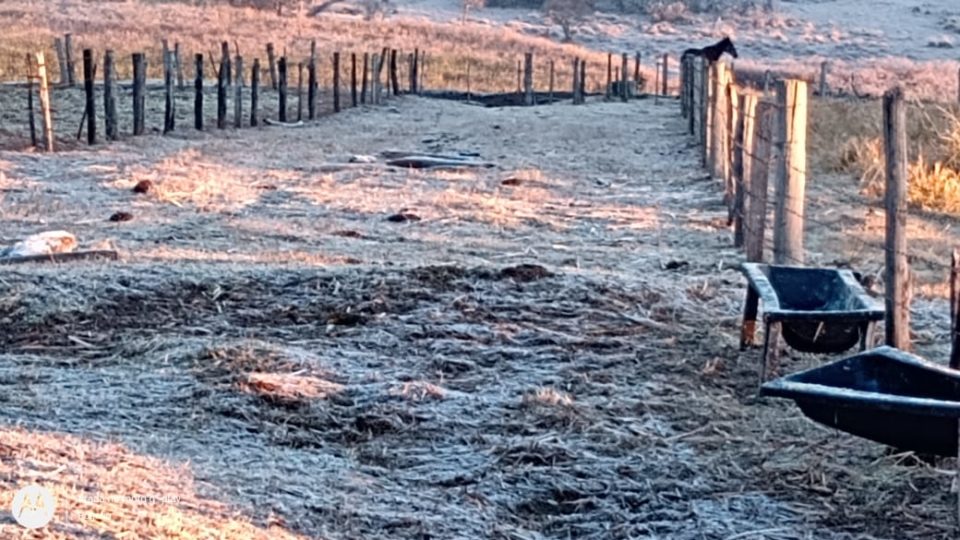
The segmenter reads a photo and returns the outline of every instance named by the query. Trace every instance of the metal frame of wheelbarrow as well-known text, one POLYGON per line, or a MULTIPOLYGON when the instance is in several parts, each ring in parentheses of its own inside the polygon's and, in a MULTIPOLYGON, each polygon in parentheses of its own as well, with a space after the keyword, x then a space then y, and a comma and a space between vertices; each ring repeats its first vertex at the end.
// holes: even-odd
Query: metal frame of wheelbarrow
POLYGON ((859 350, 863 351, 872 346, 876 323, 884 319, 884 306, 867 294, 851 270, 751 263, 742 263, 741 269, 748 282, 741 334, 740 351, 746 350, 747 346, 755 343, 756 321, 759 309, 759 300, 763 301, 764 310, 763 319, 765 327, 762 362, 759 384, 766 382, 768 373, 776 370, 779 362, 780 342, 784 324, 788 325, 792 322, 818 322, 824 325, 835 325, 858 326, 860 335, 859 350), (782 308, 778 294, 764 269, 774 269, 805 270, 835 272, 858 308, 839 310, 799 310, 782 308))

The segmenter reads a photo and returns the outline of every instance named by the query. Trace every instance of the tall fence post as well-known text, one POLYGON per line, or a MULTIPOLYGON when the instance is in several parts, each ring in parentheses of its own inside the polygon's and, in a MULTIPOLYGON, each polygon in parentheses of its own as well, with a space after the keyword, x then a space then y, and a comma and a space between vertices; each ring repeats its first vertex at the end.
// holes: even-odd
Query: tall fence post
POLYGON ((194 92, 195 96, 194 101, 194 126, 196 130, 203 130, 204 107, 203 72, 203 54, 197 53, 195 56, 195 69, 194 92))
POLYGON ((723 83, 722 92, 724 93, 725 105, 724 117, 726 124, 724 128, 724 137, 722 147, 722 171, 725 184, 725 193, 729 210, 728 225, 732 225, 734 221, 734 216, 736 193, 736 182, 734 170, 735 146, 734 148, 739 111, 739 99, 737 90, 732 78, 732 70, 727 70, 726 79, 723 83))
POLYGON ((307 66, 308 72, 308 87, 307 91, 308 115, 308 119, 312 120, 316 118, 317 94, 317 79, 316 62, 315 58, 311 58, 307 66))
POLYGON ((629 81, 629 69, 628 67, 629 61, 627 53, 621 53, 621 74, 620 95, 622 101, 627 102, 630 96, 628 81, 629 81))
POLYGON ((580 64, 579 85, 580 102, 583 103, 585 102, 586 95, 586 83, 587 75, 586 77, 587 64, 587 60, 581 60, 580 64))
POLYGON ((362 76, 360 98, 361 105, 367 103, 369 72, 370 70, 369 61, 369 53, 364 52, 363 57, 362 76))
POLYGON ((778 113, 776 145, 778 159, 776 181, 776 205, 774 239, 774 264, 803 265, 805 261, 803 242, 806 165, 807 98, 807 83, 799 80, 779 80, 776 87, 776 94, 778 113))
POLYGON ((374 105, 379 104, 380 92, 380 71, 382 62, 381 58, 377 53, 373 53, 371 57, 371 90, 370 103, 374 105))
MULTIPOLYGON (((745 179, 745 253, 747 262, 764 262, 764 244, 767 210, 767 192, 774 106, 769 102, 760 100, 755 96, 747 95, 745 102, 745 146, 748 156, 750 173, 745 179)), ((759 296, 748 286, 745 305, 740 347, 742 351, 749 345, 756 345, 756 324, 758 312, 759 296)))
POLYGON ((351 53, 351 101, 352 107, 358 107, 358 66, 356 53, 351 53))
POLYGON ((548 102, 552 103, 554 99, 555 81, 555 62, 552 58, 549 62, 548 89, 548 102))
POLYGON ((820 68, 819 92, 819 96, 823 97, 827 96, 828 90, 827 82, 828 64, 826 61, 822 61, 820 68))
MULTIPOLYGON (((749 164, 745 158, 747 154, 745 147, 748 137, 746 133, 747 125, 746 118, 748 111, 746 110, 747 96, 740 93, 737 97, 736 108, 737 112, 732 145, 733 156, 732 161, 732 174, 734 182, 734 199, 731 211, 734 228, 734 247, 742 247, 744 243, 743 215, 746 196, 744 191, 747 184, 745 178, 749 173, 749 164)), ((755 111, 750 111, 750 114, 755 114, 755 111)))
POLYGON ((726 64, 722 62, 716 62, 710 65, 710 97, 708 104, 710 110, 708 122, 710 123, 710 145, 708 155, 709 169, 714 178, 724 179, 723 162, 723 144, 725 140, 726 116, 726 94, 724 86, 726 79, 726 64))
POLYGON ((341 84, 340 79, 340 52, 333 52, 332 70, 333 80, 332 84, 334 112, 340 112, 341 108, 340 99, 340 88, 341 84))
POLYGON ((33 69, 32 65, 34 60, 31 54, 26 54, 26 62, 28 70, 27 83, 27 104, 29 131, 31 142, 31 146, 35 148, 38 147, 38 139, 36 129, 36 125, 34 105, 34 77, 32 73, 33 69))
POLYGON ((87 121, 87 140, 88 144, 92 145, 96 143, 96 117, 95 102, 94 73, 95 69, 93 57, 93 51, 90 49, 84 49, 82 53, 85 99, 85 114, 87 121))
POLYGON ((664 54, 662 58, 662 73, 661 82, 662 86, 661 93, 664 97, 665 96, 669 95, 669 89, 668 85, 669 73, 668 69, 669 65, 669 54, 664 54))
POLYGON ((526 52, 524 58, 524 83, 525 97, 524 102, 526 106, 533 106, 535 102, 533 79, 533 52, 526 52))
POLYGON ((288 78, 288 68, 286 56, 282 56, 277 60, 278 78, 278 120, 281 122, 287 122, 287 100, 288 78))
POLYGON ((68 70, 66 60, 66 56, 63 41, 60 37, 54 38, 54 46, 58 64, 59 76, 59 86, 68 86, 68 70))
POLYGON ((395 49, 390 50, 390 76, 393 95, 398 96, 400 93, 397 61, 398 51, 395 49))
POLYGON ((238 54, 235 59, 235 64, 234 66, 236 78, 235 85, 234 110, 234 127, 238 129, 242 128, 243 120, 243 58, 238 54))
POLYGON ((251 74, 251 85, 250 124, 251 127, 255 127, 259 125, 258 112, 258 107, 260 80, 260 62, 259 58, 255 58, 252 65, 251 74))
POLYGON ((132 55, 134 79, 133 92, 133 135, 138 136, 143 134, 145 130, 145 87, 147 63, 144 53, 135 53, 132 55))
POLYGON ((906 111, 903 93, 899 86, 886 92, 883 97, 883 119, 886 167, 886 267, 885 288, 886 294, 885 319, 886 345, 906 351, 910 351, 910 319, 909 314, 910 288, 906 233, 907 203, 907 142, 906 111))
POLYGON ((271 88, 276 91, 278 88, 278 79, 276 55, 275 49, 273 43, 268 43, 266 46, 269 73, 271 84, 271 88))
POLYGON ((297 68, 298 72, 297 85, 297 121, 303 121, 303 107, 304 103, 303 96, 303 63, 298 61, 297 68))
POLYGON ((607 58, 607 76, 605 89, 604 94, 604 99, 608 101, 612 98, 613 74, 613 57, 612 53, 608 53, 607 58))
POLYGON ((44 55, 41 51, 41 53, 36 53, 37 67, 37 74, 40 86, 39 91, 39 97, 42 119, 44 139, 47 152, 54 152, 54 137, 49 88, 49 84, 44 55))
POLYGON ((573 86, 572 91, 572 104, 580 104, 579 93, 580 88, 579 79, 579 75, 580 71, 579 67, 580 63, 580 58, 574 58, 572 62, 573 66, 573 70, 572 83, 573 86))
POLYGON ((226 57, 221 57, 218 70, 217 89, 217 129, 225 129, 226 125, 227 105, 227 91, 228 81, 227 81, 229 65, 226 57))
POLYGON ((104 107, 105 135, 107 140, 114 141, 118 139, 117 118, 116 99, 114 94, 115 88, 114 50, 107 49, 104 54, 103 69, 103 81, 104 89, 103 93, 104 103, 104 107))
POLYGON ((71 87, 75 86, 76 77, 75 76, 75 67, 72 42, 72 34, 68 33, 64 35, 65 53, 65 58, 67 73, 67 78, 66 80, 67 86, 71 87))
POLYGON ((175 106, 174 85, 175 81, 174 74, 174 53, 168 49, 164 56, 163 69, 164 67, 164 86, 165 92, 164 125, 163 134, 171 133, 175 128, 175 106))
POLYGON ((634 82, 637 87, 636 89, 639 95, 642 88, 641 83, 641 54, 638 50, 635 54, 634 75, 634 82))
POLYGON ((179 42, 175 42, 174 51, 176 66, 177 82, 177 86, 179 90, 185 90, 185 83, 184 72, 182 62, 181 47, 179 42))

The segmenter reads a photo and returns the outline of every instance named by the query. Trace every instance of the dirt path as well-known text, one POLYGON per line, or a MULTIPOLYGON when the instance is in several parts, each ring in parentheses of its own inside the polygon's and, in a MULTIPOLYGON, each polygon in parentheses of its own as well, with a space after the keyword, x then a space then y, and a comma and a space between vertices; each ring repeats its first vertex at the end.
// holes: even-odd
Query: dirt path
MULTIPOLYGON (((230 527, 234 537, 411 538, 842 538, 897 537, 909 525, 912 538, 938 538, 950 533, 948 478, 931 468, 900 466, 879 447, 815 427, 787 404, 753 402, 758 351, 738 352, 736 340, 742 289, 717 184, 703 175, 674 103, 637 102, 495 110, 409 98, 379 110, 353 110, 300 130, 267 129, 189 141, 150 137, 94 152, 0 155, 4 241, 44 229, 68 227, 86 243, 112 242, 124 255, 120 264, 2 269, 0 278, 0 410, 0 486, 11 492, 32 477, 55 489, 62 508, 47 538, 90 538, 133 531, 141 538, 210 537, 214 528, 230 527), (343 163, 353 154, 373 154, 386 149, 476 153, 498 166, 469 172, 422 172, 343 163), (179 502, 88 501, 90 493, 179 497, 179 502), (151 194, 137 197, 128 189, 143 179, 155 183, 151 194), (136 219, 116 225, 105 220, 116 210, 130 210, 136 219), (386 219, 403 209, 422 218, 402 224, 386 219)), ((19 527, 0 520, 0 533, 19 527)))

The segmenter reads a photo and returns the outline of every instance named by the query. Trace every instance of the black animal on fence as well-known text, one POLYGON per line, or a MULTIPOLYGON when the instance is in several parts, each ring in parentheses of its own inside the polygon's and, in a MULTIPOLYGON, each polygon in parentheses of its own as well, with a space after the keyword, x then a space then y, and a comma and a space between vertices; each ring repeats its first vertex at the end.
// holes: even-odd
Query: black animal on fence
POLYGON ((681 60, 688 56, 701 56, 710 64, 714 63, 720 58, 722 54, 727 53, 734 58, 738 58, 738 54, 732 41, 729 37, 725 37, 720 41, 713 45, 705 47, 700 49, 692 48, 685 50, 681 56, 681 60))

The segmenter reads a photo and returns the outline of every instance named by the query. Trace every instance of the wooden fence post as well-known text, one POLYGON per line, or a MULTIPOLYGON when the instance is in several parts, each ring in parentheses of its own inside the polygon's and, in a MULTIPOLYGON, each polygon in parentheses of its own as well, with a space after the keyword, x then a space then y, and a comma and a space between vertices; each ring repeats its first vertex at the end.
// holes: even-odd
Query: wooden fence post
POLYGON ((235 63, 234 67, 236 76, 234 106, 234 127, 238 129, 242 128, 243 120, 243 109, 242 105, 243 99, 243 60, 241 56, 237 55, 235 59, 235 63))
POLYGON ((316 63, 315 58, 311 58, 308 64, 308 87, 307 91, 308 95, 307 99, 308 107, 308 119, 312 120, 316 118, 317 92, 317 80, 316 63))
POLYGON ((266 49, 268 60, 268 66, 271 83, 271 88, 276 91, 278 88, 278 79, 276 57, 275 49, 273 43, 267 43, 266 49))
POLYGON ((909 309, 910 301, 910 270, 908 265, 906 231, 907 205, 907 142, 906 109, 903 93, 899 86, 883 94, 883 119, 886 165, 886 275, 885 280, 886 302, 886 345, 909 352, 911 346, 909 309))
POLYGON ((45 144, 47 152, 54 152, 54 143, 53 122, 51 112, 51 108, 48 77, 45 62, 44 53, 36 53, 37 67, 37 74, 40 86, 39 91, 39 98, 42 116, 43 131, 45 144))
POLYGON ((163 63, 164 71, 165 102, 164 117, 164 126, 163 133, 167 134, 175 129, 174 72, 174 53, 168 50, 165 54, 163 63))
POLYGON ((351 103, 352 107, 358 107, 358 72, 357 57, 356 53, 351 53, 351 103))
POLYGON ((411 78, 412 84, 412 93, 419 94, 419 72, 420 52, 417 47, 414 52, 411 78))
POLYGON ((524 102, 526 106, 531 106, 535 105, 535 101, 533 79, 533 52, 526 52, 524 58, 524 83, 525 97, 524 102))
POLYGON ((203 92, 203 54, 199 53, 195 55, 195 73, 194 88, 195 92, 194 107, 194 125, 196 130, 203 130, 204 107, 203 102, 204 97, 203 92))
POLYGON ((84 82, 85 100, 85 114, 87 122, 87 140, 88 144, 92 145, 96 143, 96 123, 94 77, 94 68, 93 51, 90 49, 84 49, 82 53, 84 82))
POLYGON ((298 62, 297 66, 298 70, 297 89, 297 120, 298 122, 303 120, 303 68, 304 67, 302 62, 298 62))
POLYGON ((803 242, 806 164, 807 98, 807 82, 796 80, 781 80, 777 82, 776 91, 778 113, 776 145, 778 159, 776 181, 776 204, 774 238, 774 264, 803 265, 805 261, 803 242))
POLYGON ((723 143, 725 139, 726 117, 726 94, 724 84, 726 80, 726 73, 727 65, 722 62, 716 62, 710 65, 710 99, 708 103, 710 112, 708 121, 711 129, 709 153, 708 157, 709 169, 714 178, 724 179, 723 162, 723 143))
POLYGON ((371 57, 371 88, 370 103, 375 105, 379 104, 380 90, 380 69, 382 61, 380 56, 376 53, 373 53, 371 57))
POLYGON ((668 78, 669 54, 664 54, 662 58, 662 78, 661 76, 662 91, 661 92, 663 96, 669 95, 668 78))
POLYGON ((427 54, 424 50, 421 55, 420 65, 418 69, 419 80, 418 81, 418 93, 422 95, 424 87, 425 82, 427 59, 427 54))
POLYGON ((332 84, 334 112, 338 113, 341 109, 340 100, 340 52, 334 52, 333 55, 332 67, 333 73, 333 82, 332 84))
MULTIPOLYGON (((771 141, 773 133, 774 104, 747 95, 744 111, 756 113, 745 117, 745 146, 749 155, 745 158, 749 163, 750 174, 745 179, 745 252, 747 262, 763 262, 767 206, 767 194, 771 141)), ((742 351, 749 345, 756 345, 756 326, 759 298, 752 288, 748 287, 740 347, 742 351)))
POLYGON ((725 108, 724 115, 726 123, 724 127, 724 136, 722 147, 723 153, 721 157, 723 178, 725 182, 726 200, 729 210, 728 225, 732 225, 734 221, 734 213, 736 193, 736 182, 734 173, 735 135, 738 120, 739 106, 738 94, 732 79, 732 70, 728 70, 725 74, 726 78, 723 82, 722 92, 724 92, 725 108))
POLYGON ((229 67, 225 57, 221 57, 218 70, 217 91, 217 129, 225 129, 226 125, 227 105, 227 71, 229 67))
POLYGON ((68 33, 64 35, 65 53, 65 58, 67 70, 67 86, 71 87, 75 86, 76 77, 75 76, 75 68, 72 43, 72 34, 68 33))
POLYGON ((586 76, 587 60, 581 60, 580 65, 579 87, 580 101, 581 103, 585 103, 586 85, 586 76))
POLYGON ((59 81, 59 86, 68 86, 68 70, 66 60, 66 56, 63 41, 60 37, 54 38, 54 47, 58 63, 59 81))
POLYGON ((390 75, 393 94, 396 96, 400 94, 400 92, 397 65, 397 50, 393 48, 390 52, 390 75))
POLYGON ((138 136, 144 134, 145 128, 145 87, 147 63, 144 53, 134 53, 132 57, 133 61, 134 82, 133 91, 133 135, 138 136))
POLYGON ((552 58, 549 62, 548 92, 548 102, 552 103, 554 99, 555 79, 555 62, 552 58))
POLYGON ((697 133, 696 128, 697 120, 699 112, 695 105, 695 97, 697 89, 696 64, 694 58, 688 56, 685 60, 685 65, 687 84, 686 95, 688 111, 688 131, 691 136, 697 133))
POLYGON ((229 44, 226 40, 221 43, 221 63, 224 67, 224 78, 228 88, 232 82, 232 77, 231 60, 229 48, 229 44))
POLYGON ((35 148, 38 147, 38 139, 36 129, 36 125, 33 92, 34 94, 33 85, 34 79, 32 66, 33 62, 33 58, 31 54, 27 53, 26 60, 28 70, 27 83, 27 100, 28 118, 29 130, 31 142, 31 146, 35 148))
POLYGON ((368 89, 369 71, 369 53, 364 52, 363 56, 363 60, 362 75, 360 99, 361 104, 366 104, 367 102, 368 89))
POLYGON ((637 87, 637 91, 639 95, 642 88, 641 83, 641 54, 638 50, 635 54, 634 75, 634 81, 637 87))
POLYGON ((288 69, 286 56, 282 56, 277 60, 278 78, 278 120, 281 122, 287 122, 287 101, 288 79, 288 69))
POLYGON ((259 58, 255 58, 252 65, 251 74, 251 97, 250 126, 255 127, 259 125, 258 114, 258 106, 260 79, 260 63, 259 58))
POLYGON ((573 58, 573 73, 572 82, 573 86, 572 93, 572 104, 579 104, 579 91, 580 87, 579 82, 579 68, 580 58, 573 58))
POLYGON ((620 86, 621 100, 624 102, 628 101, 630 96, 628 87, 629 75, 629 69, 628 67, 629 61, 627 53, 621 53, 621 81, 620 86))
POLYGON ((174 51, 176 65, 177 83, 178 89, 183 90, 185 89, 185 81, 182 60, 181 47, 179 42, 175 42, 174 51))
POLYGON ((698 57, 696 61, 700 63, 696 68, 697 76, 697 83, 699 99, 698 105, 699 125, 699 139, 701 144, 702 156, 702 163, 704 167, 710 167, 711 123, 711 98, 710 91, 711 87, 710 80, 713 71, 709 66, 705 59, 698 57))
POLYGON ((608 52, 607 59, 607 77, 605 90, 604 95, 605 100, 609 101, 612 96, 613 72, 612 57, 612 53, 608 52))
MULTIPOLYGON (((735 88, 731 86, 733 94, 736 98, 736 120, 733 132, 732 153, 732 174, 734 185, 734 198, 731 215, 734 227, 734 247, 742 247, 744 243, 743 220, 743 214, 745 198, 744 190, 747 183, 745 177, 749 172, 749 164, 745 163, 745 143, 748 137, 745 132, 747 127, 746 118, 746 95, 738 95, 735 88)), ((750 111, 750 114, 755 114, 755 111, 750 111)))

